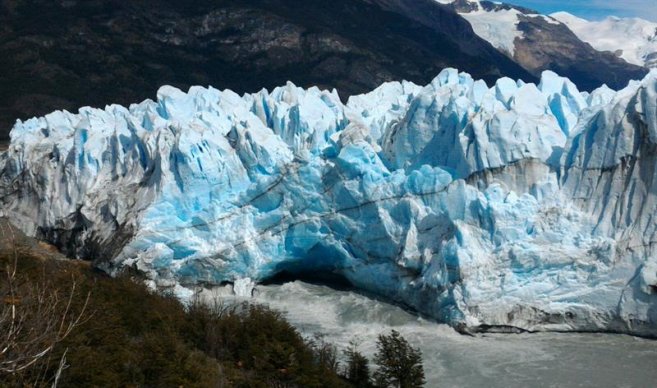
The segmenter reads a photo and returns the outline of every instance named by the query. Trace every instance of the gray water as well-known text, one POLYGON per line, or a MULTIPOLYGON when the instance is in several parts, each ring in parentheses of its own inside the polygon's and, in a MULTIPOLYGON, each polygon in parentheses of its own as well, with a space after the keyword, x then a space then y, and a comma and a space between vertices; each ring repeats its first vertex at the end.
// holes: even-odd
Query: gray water
POLYGON ((256 300, 284 313, 285 317, 305 335, 310 336, 319 333, 340 348, 346 348, 352 340, 359 342, 359 350, 370 358, 374 352, 377 335, 394 329, 400 332, 412 345, 421 348, 428 387, 657 387, 657 341, 612 334, 570 334, 552 333, 530 334, 492 334, 473 337, 460 335, 448 326, 420 318, 396 306, 352 292, 335 290, 329 287, 296 281, 280 285, 258 286, 255 295, 256 300))

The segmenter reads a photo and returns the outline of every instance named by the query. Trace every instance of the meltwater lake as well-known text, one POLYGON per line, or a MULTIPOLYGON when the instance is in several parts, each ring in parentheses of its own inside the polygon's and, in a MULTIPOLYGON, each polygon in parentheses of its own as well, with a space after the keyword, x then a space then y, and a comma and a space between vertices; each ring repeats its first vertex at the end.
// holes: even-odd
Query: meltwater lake
POLYGON ((320 333, 325 339, 343 349, 353 340, 360 343, 359 350, 370 358, 374 354, 377 335, 396 329, 412 344, 422 350, 428 387, 657 387, 657 341, 624 335, 605 334, 555 333, 521 334, 484 334, 473 337, 459 334, 448 326, 421 318, 395 305, 384 302, 347 290, 338 290, 322 285, 295 281, 287 283, 256 287, 254 300, 279 311, 307 337, 320 333))

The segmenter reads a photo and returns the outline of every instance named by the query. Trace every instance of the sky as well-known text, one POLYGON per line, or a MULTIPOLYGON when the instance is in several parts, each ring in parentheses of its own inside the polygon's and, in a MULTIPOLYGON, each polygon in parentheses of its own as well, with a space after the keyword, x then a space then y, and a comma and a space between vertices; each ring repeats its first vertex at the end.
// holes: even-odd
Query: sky
POLYGON ((547 14, 559 11, 566 11, 577 16, 592 20, 599 20, 611 15, 622 17, 638 17, 657 22, 657 0, 501 0, 505 2, 518 5, 537 10, 542 13, 547 14))

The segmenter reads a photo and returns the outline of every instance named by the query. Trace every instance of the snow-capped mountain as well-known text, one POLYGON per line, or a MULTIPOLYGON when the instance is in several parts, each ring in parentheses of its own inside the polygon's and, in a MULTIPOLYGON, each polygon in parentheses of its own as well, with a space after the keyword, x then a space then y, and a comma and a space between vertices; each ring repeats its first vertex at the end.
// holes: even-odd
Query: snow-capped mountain
POLYGON ((657 67, 657 23, 652 22, 638 18, 627 18, 609 17, 600 21, 589 21, 575 16, 566 12, 560 12, 549 15, 565 24, 582 40, 590 44, 597 50, 614 52, 629 63, 650 68, 657 67))
POLYGON ((556 18, 540 14, 533 10, 508 4, 482 0, 434 0, 452 9, 468 21, 476 34, 489 42, 529 71, 538 76, 543 70, 551 70, 570 78, 582 89, 591 90, 604 83, 613 88, 623 88, 628 80, 641 78, 646 74, 646 70, 624 61, 612 53, 598 51, 585 42, 565 24, 556 18))
POLYGON ((342 103, 335 92, 286 86, 240 96, 228 90, 194 87, 186 93, 168 85, 159 89, 157 101, 102 109, 82 108, 77 114, 61 111, 18 123, 11 132, 12 144, 0 157, 0 211, 30 235, 45 239, 74 255, 91 259, 110 272, 134 265, 159 286, 213 284, 234 280, 246 294, 252 281, 262 281, 282 272, 297 274, 324 272, 342 276, 359 288, 405 304, 466 331, 514 327, 529 330, 607 330, 657 336, 657 98, 657 71, 617 92, 605 87, 584 94, 569 80, 546 71, 537 85, 502 77, 492 86, 449 68, 424 87, 408 82, 392 82, 342 103))

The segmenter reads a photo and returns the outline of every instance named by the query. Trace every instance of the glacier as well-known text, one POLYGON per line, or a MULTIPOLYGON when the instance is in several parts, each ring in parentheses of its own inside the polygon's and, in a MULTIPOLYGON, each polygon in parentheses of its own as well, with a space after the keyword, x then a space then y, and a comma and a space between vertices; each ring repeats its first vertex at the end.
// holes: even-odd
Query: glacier
POLYGON ((0 216, 7 217, 27 234, 54 244, 71 256, 93 260, 96 266, 114 274, 129 266, 143 272, 153 286, 187 289, 233 283, 239 295, 249 295, 253 286, 281 274, 331 274, 345 278, 356 288, 401 304, 467 332, 488 331, 610 331, 657 337, 657 70, 617 92, 603 87, 590 93, 579 92, 573 82, 546 71, 537 85, 501 78, 492 86, 454 69, 446 69, 426 86, 394 81, 342 103, 335 90, 303 89, 292 84, 241 96, 230 91, 192 86, 187 93, 168 85, 159 89, 156 99, 125 107, 81 108, 78 113, 61 111, 15 123, 8 150, 0 156, 0 216))

